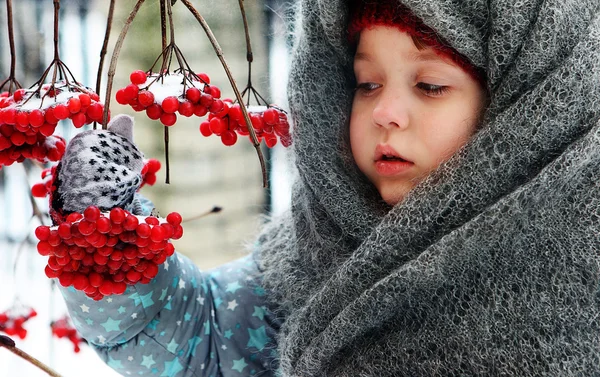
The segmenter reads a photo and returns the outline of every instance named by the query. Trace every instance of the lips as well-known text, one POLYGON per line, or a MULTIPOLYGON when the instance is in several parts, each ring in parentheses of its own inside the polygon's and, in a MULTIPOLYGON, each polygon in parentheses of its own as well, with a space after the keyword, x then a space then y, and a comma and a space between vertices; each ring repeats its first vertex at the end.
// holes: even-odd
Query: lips
POLYGON ((383 176, 392 176, 401 174, 408 171, 414 166, 413 162, 406 159, 398 153, 395 149, 388 145, 380 144, 376 148, 374 158, 375 168, 378 173, 383 176))

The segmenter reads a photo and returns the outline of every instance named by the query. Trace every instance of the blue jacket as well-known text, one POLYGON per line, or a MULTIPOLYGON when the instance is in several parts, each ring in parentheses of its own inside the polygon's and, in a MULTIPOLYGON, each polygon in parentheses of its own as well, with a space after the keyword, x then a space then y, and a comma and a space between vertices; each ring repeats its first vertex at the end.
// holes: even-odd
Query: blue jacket
POLYGON ((218 376, 232 377, 247 376, 276 376, 277 358, 275 336, 281 322, 267 309, 264 290, 261 285, 261 275, 253 258, 248 256, 203 273, 186 257, 175 254, 162 265, 156 278, 146 285, 140 284, 129 287, 125 294, 108 296, 97 302, 72 288, 61 288, 72 319, 77 329, 108 365, 123 376, 136 375, 165 377, 218 376))

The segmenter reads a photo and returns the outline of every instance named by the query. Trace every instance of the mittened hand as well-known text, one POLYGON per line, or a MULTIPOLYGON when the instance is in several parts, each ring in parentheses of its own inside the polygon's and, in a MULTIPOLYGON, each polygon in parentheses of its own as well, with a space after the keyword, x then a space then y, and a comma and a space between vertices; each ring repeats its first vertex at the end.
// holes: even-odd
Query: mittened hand
POLYGON ((108 126, 108 130, 91 130, 79 134, 71 140, 60 163, 57 168, 54 184, 56 189, 52 196, 51 203, 53 209, 62 217, 72 212, 82 212, 91 205, 97 206, 104 212, 116 207, 124 208, 133 213, 140 213, 140 206, 134 195, 142 182, 142 177, 141 173, 144 166, 143 155, 133 142, 133 118, 126 115, 118 115, 112 119, 108 126))

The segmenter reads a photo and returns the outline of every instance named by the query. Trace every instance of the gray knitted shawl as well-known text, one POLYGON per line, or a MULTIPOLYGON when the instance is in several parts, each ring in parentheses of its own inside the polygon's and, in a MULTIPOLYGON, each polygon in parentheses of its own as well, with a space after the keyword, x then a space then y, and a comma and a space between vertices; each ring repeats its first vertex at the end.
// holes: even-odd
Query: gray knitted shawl
POLYGON ((487 72, 491 99, 481 129, 470 142, 393 208, 386 207, 353 163, 348 141, 348 121, 353 89, 352 51, 345 34, 349 10, 345 0, 302 0, 289 89, 295 128, 295 163, 299 174, 293 190, 293 204, 290 213, 269 223, 260 238, 261 246, 256 255, 280 313, 287 317, 278 338, 281 367, 284 376, 583 376, 600 375, 600 125, 600 0, 401 0, 444 40, 487 72))

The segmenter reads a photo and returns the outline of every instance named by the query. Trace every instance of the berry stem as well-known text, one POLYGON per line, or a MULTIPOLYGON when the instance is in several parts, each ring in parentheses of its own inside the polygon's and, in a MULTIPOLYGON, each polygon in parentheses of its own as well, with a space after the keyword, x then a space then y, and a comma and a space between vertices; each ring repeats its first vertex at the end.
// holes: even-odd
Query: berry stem
POLYGON ((46 365, 30 355, 16 347, 15 342, 10 338, 4 335, 0 335, 0 347, 4 347, 4 348, 37 367, 49 375, 55 377, 62 377, 59 374, 46 365))
POLYGON ((59 18, 60 0, 53 0, 54 10, 54 33, 53 37, 54 47, 54 51, 53 70, 53 74, 50 88, 53 89, 56 81, 57 72, 58 68, 56 62, 60 61, 59 54, 59 45, 58 41, 59 35, 59 18))
POLYGON ((251 68, 253 60, 253 54, 251 44, 247 19, 244 6, 244 0, 239 0, 239 5, 243 21, 244 28, 246 41, 247 51, 247 56, 246 56, 248 63, 248 82, 247 86, 250 87, 252 86, 251 81, 251 68))
MULTIPOLYGON (((237 100, 239 103, 243 103, 243 99, 241 96, 232 74, 224 58, 222 50, 210 28, 202 16, 189 0, 181 0, 181 1, 195 17, 204 30, 212 45, 225 71, 234 92, 237 100)), ((253 127, 249 126, 248 128, 252 142, 257 152, 261 167, 264 188, 268 188, 268 180, 266 170, 265 160, 253 127)), ((241 108, 245 121, 247 125, 252 125, 249 115, 245 106, 241 106, 241 108)))
POLYGON ((12 94, 14 90, 21 88, 21 86, 15 78, 16 62, 16 58, 14 36, 13 24, 12 13, 12 0, 6 0, 7 10, 7 21, 9 40, 11 59, 10 73, 9 77, 0 84, 0 91, 8 82, 9 86, 8 93, 12 94))
MULTIPOLYGON (((97 73, 96 88, 96 93, 100 93, 101 85, 101 81, 104 62, 105 57, 107 52, 108 45, 114 12, 115 0, 111 0, 110 2, 104 39, 102 48, 100 54, 100 59, 97 73)), ((93 123, 93 129, 96 129, 96 122, 93 123)))
POLYGON ((145 0, 138 0, 124 24, 114 48, 109 68, 106 93, 105 98, 105 103, 102 124, 102 129, 107 129, 108 115, 109 113, 110 99, 112 88, 113 80, 116 70, 116 66, 119 54, 126 35, 131 24, 141 6, 145 0))
MULTIPOLYGON (((161 0, 161 19, 162 41, 163 49, 166 45, 167 41, 166 30, 165 9, 168 14, 170 33, 170 45, 174 47, 172 49, 176 48, 175 44, 174 35, 174 29, 172 17, 171 2, 165 0, 161 0)), ((165 160, 165 183, 170 185, 170 170, 169 147, 169 130, 167 126, 164 126, 164 138, 165 160)), ((185 85, 185 79, 183 84, 185 85)), ((184 90, 185 93, 185 86, 184 90)))

